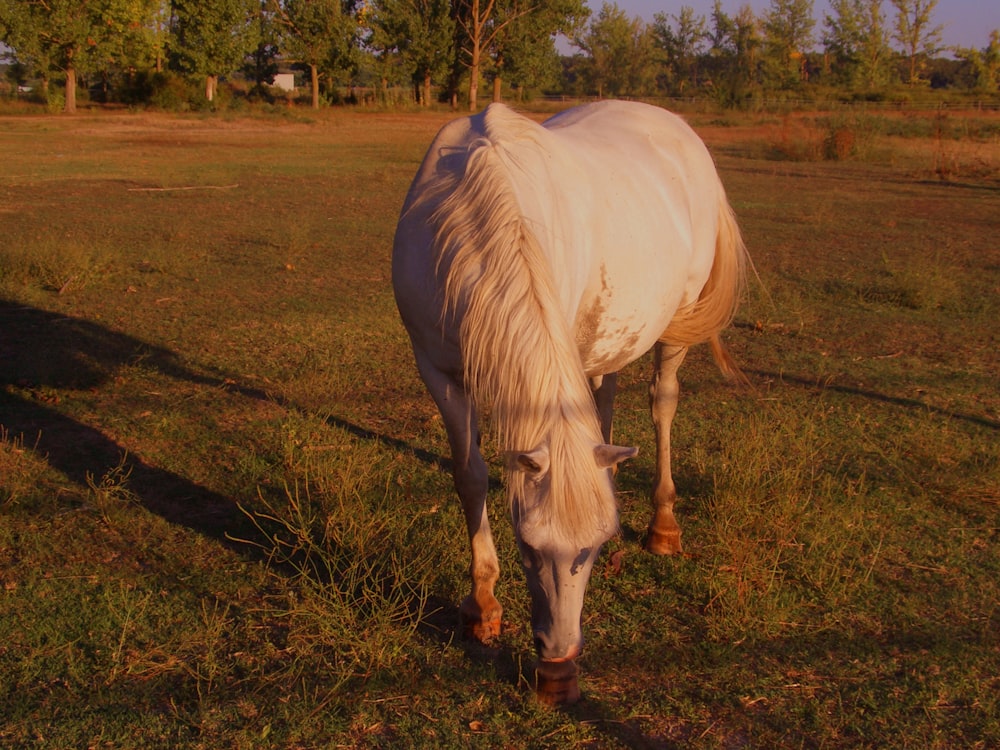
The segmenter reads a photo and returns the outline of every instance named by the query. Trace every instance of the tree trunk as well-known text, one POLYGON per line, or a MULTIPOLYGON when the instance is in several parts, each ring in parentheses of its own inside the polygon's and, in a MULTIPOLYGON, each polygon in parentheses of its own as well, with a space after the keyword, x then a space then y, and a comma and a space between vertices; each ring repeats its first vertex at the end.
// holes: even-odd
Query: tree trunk
POLYGON ((430 107, 431 89, 431 76, 428 70, 425 74, 423 84, 423 101, 422 103, 424 107, 430 107))
POLYGON ((65 93, 64 112, 68 114, 74 114, 76 111, 76 99, 77 79, 75 69, 71 63, 66 70, 66 86, 65 93))
POLYGON ((492 102, 502 102, 502 78, 498 75, 494 77, 493 81, 492 102))
POLYGON ((215 94, 217 87, 218 77, 213 75, 208 75, 206 78, 206 89, 205 89, 207 101, 212 102, 214 101, 215 94))
POLYGON ((311 85, 312 103, 312 109, 319 109, 319 93, 318 68, 316 64, 310 64, 311 85))
POLYGON ((477 39, 472 41, 472 50, 470 68, 469 101, 469 112, 475 112, 477 108, 478 96, 478 89, 480 62, 480 55, 479 40, 477 39))

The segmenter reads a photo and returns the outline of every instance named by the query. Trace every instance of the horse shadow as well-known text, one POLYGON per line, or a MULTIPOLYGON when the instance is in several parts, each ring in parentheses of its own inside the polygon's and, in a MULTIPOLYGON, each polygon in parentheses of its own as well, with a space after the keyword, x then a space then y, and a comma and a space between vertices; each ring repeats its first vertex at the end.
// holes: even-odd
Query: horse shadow
POLYGON ((0 422, 9 440, 18 436, 52 467, 77 486, 86 487, 89 481, 118 466, 129 473, 129 488, 143 506, 172 523, 221 539, 240 516, 234 501, 180 475, 139 459, 100 429, 69 416, 54 406, 64 396, 96 390, 114 378, 119 366, 142 359, 161 372, 193 383, 207 380, 184 367, 175 354, 85 320, 0 300, 0 422))
MULTIPOLYGON (((251 560, 268 561, 268 554, 257 544, 245 542, 260 531, 239 504, 239 500, 136 456, 99 427, 67 414, 57 405, 60 399, 98 390, 114 380, 123 366, 138 363, 173 380, 231 392, 248 399, 292 409, 300 408, 281 396, 240 383, 230 373, 193 370, 176 353, 87 320, 40 309, 0 298, 0 440, 18 440, 74 485, 84 490, 97 478, 117 469, 128 478, 127 489, 142 507, 170 523, 204 535, 251 560)), ((442 643, 457 640, 469 658, 494 663, 505 678, 516 679, 506 667, 517 658, 511 650, 481 646, 457 638, 458 605, 433 594, 415 613, 422 633, 442 643)), ((450 475, 451 459, 333 415, 324 415, 325 422, 362 441, 378 442, 450 475)))
MULTIPOLYGON (((245 398, 295 409, 295 405, 275 394, 241 383, 229 373, 207 370, 199 372, 186 365, 176 353, 88 320, 43 310, 0 298, 0 424, 7 439, 19 438, 71 482, 80 487, 118 466, 129 477, 128 488, 144 507, 168 521, 213 538, 229 546, 238 547, 230 538, 234 530, 246 530, 246 518, 235 499, 139 458, 98 427, 68 415, 56 405, 60 398, 97 390, 114 380, 122 367, 136 362, 172 379, 214 389, 222 389, 245 398)), ((451 468, 449 459, 334 416, 327 416, 325 421, 359 439, 379 442, 441 469, 451 468)), ((247 545, 238 545, 245 553, 247 545)))

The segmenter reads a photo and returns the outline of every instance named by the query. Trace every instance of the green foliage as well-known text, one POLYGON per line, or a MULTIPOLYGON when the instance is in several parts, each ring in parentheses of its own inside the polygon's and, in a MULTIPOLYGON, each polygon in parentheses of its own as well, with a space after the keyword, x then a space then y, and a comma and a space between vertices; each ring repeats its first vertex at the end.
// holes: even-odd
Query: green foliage
POLYGON ((975 85, 977 90, 985 92, 996 93, 1000 88, 1000 28, 991 32, 988 46, 982 50, 974 49, 956 49, 956 54, 965 59, 974 71, 975 85))
POLYGON ((256 0, 210 0, 206 2, 190 0, 175 0, 174 5, 171 52, 175 63, 183 71, 209 78, 209 85, 206 93, 209 100, 214 97, 213 79, 226 75, 238 69, 247 55, 257 47, 259 29, 248 21, 254 17, 258 5, 256 0))
POLYGON ((503 26, 492 42, 490 52, 494 78, 504 80, 520 91, 551 87, 557 83, 559 76, 559 61, 553 38, 557 32, 571 39, 582 27, 591 12, 581 0, 550 0, 527 7, 516 0, 498 4, 497 22, 503 26))
MULTIPOLYGON (((439 0, 380 0, 373 5, 373 15, 368 19, 372 29, 371 44, 388 58, 398 57, 399 63, 408 75, 409 82, 422 86, 435 81, 442 83, 449 72, 454 59, 455 20, 452 16, 450 3, 439 0)), ((423 105, 429 105, 429 91, 425 90, 421 93, 423 105)))
MULTIPOLYGON (((941 57, 941 27, 933 22, 937 0, 894 0, 891 19, 879 0, 835 0, 823 18, 822 52, 816 49, 812 0, 775 0, 759 15, 747 4, 730 17, 718 0, 707 18, 682 5, 676 14, 657 13, 652 24, 628 16, 612 3, 593 16, 582 0, 547 0, 526 5, 519 0, 444 2, 440 0, 385 0, 361 5, 341 0, 215 0, 208 3, 155 0, 103 0, 78 7, 61 0, 46 3, 0 0, 0 41, 12 48, 18 81, 34 82, 33 102, 54 107, 76 108, 76 78, 93 93, 93 100, 176 109, 239 109, 244 100, 276 102, 267 85, 281 65, 307 67, 313 103, 376 102, 383 107, 457 99, 459 87, 477 93, 482 81, 493 81, 496 99, 513 87, 520 102, 540 90, 584 96, 691 96, 727 108, 757 110, 767 101, 924 99, 916 85, 903 96, 893 89, 903 82, 992 97, 1000 87, 994 29, 985 47, 950 50, 958 59, 941 57), (174 86, 150 85, 152 77, 179 74, 199 79, 203 94, 179 96, 174 86), (560 59, 554 42, 560 33, 584 53, 560 59), (228 81, 240 95, 219 105, 214 98, 232 93, 218 88, 236 73, 250 82, 228 81)), ((295 94, 278 98, 294 103, 295 94)))
POLYGON ((344 4, 339 0, 284 0, 276 9, 277 22, 282 31, 282 46, 292 59, 309 66, 312 76, 311 82, 314 107, 318 106, 319 89, 318 74, 321 69, 330 76, 337 76, 350 71, 356 60, 356 38, 357 28, 353 18, 343 10, 344 4))
POLYGON ((600 96, 640 96, 650 91, 653 79, 652 63, 653 55, 653 40, 651 32, 639 18, 630 19, 626 13, 614 3, 605 2, 584 36, 577 40, 577 45, 590 55, 590 87, 600 96))
POLYGON ((693 9, 686 6, 681 9, 680 15, 674 15, 672 23, 665 13, 655 14, 652 31, 656 46, 662 52, 666 78, 670 81, 670 89, 679 94, 683 94, 687 84, 697 86, 697 62, 705 43, 709 38, 707 23, 704 16, 695 17, 693 9))
POLYGON ((939 0, 890 0, 897 12, 893 37, 902 47, 904 55, 908 61, 908 74, 906 82, 912 85, 920 81, 920 65, 928 57, 932 56, 938 52, 944 27, 939 25, 932 26, 932 16, 939 0))
POLYGON ((889 82, 891 70, 890 65, 892 52, 889 43, 889 34, 882 8, 881 0, 838 0, 831 5, 834 15, 825 16, 824 47, 827 53, 833 56, 834 75, 838 81, 857 89, 877 90, 889 82))
POLYGON ((100 71, 116 64, 138 62, 135 52, 143 47, 144 26, 149 8, 140 0, 105 0, 99 3, 81 3, 58 0, 42 3, 3 0, 0 4, 0 39, 12 47, 19 61, 29 66, 45 79, 59 71, 66 76, 66 94, 62 107, 69 112, 75 112, 77 75, 100 71))
POLYGON ((735 17, 731 17, 722 11, 721 2, 717 0, 712 13, 712 45, 707 63, 710 80, 710 93, 721 106, 729 108, 745 106, 747 100, 760 91, 760 57, 763 40, 753 13, 749 6, 744 6, 735 17))

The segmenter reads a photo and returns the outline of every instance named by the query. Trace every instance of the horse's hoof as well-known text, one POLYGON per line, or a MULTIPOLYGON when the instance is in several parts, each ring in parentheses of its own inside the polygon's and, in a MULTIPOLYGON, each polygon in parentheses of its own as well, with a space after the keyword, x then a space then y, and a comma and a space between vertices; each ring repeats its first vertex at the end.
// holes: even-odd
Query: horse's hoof
POLYGON ((680 530, 665 532, 660 532, 653 529, 649 529, 645 545, 645 549, 652 554, 661 555, 672 555, 682 552, 681 538, 681 534, 680 530))
POLYGON ((494 620, 471 620, 463 617, 462 626, 463 637, 467 639, 473 639, 485 644, 499 636, 501 632, 501 621, 499 618, 494 620))
POLYGON ((573 660, 555 662, 549 661, 540 661, 537 666, 535 676, 535 691, 537 699, 544 705, 553 706, 569 705, 578 701, 580 697, 578 682, 578 668, 573 660))
POLYGON ((473 639, 485 644, 499 636, 501 632, 501 624, 502 610, 498 603, 490 607, 488 613, 484 613, 482 609, 473 601, 471 597, 467 597, 462 603, 459 610, 462 635, 467 639, 473 639))

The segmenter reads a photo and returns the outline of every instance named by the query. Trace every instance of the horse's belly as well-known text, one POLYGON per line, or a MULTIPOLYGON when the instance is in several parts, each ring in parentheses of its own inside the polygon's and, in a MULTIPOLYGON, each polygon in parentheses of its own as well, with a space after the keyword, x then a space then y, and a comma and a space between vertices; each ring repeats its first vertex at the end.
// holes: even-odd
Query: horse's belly
POLYGON ((631 304, 623 304, 622 300, 599 294, 583 302, 580 308, 574 326, 577 345, 586 374, 592 376, 615 372, 644 354, 654 345, 668 325, 674 312, 678 306, 678 301, 667 296, 656 298, 647 295, 648 305, 638 304, 644 299, 641 293, 630 298, 631 304))

